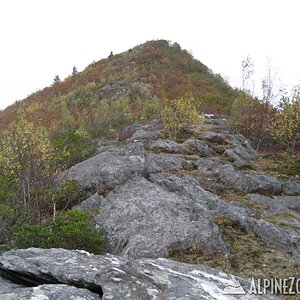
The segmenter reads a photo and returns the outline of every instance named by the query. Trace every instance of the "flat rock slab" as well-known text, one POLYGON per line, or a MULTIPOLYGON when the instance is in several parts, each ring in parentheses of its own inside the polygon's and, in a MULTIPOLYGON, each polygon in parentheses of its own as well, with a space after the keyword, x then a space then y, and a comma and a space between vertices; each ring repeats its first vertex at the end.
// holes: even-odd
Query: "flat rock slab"
MULTIPOLYGON (((58 249, 45 249, 29 248, 29 249, 6 252, 0 256, 0 270, 2 275, 26 284, 36 285, 38 287, 32 288, 17 289, 10 291, 10 295, 16 295, 16 299, 62 299, 62 295, 58 294, 64 283, 70 286, 65 288, 65 293, 69 293, 75 297, 67 297, 63 299, 91 299, 138 300, 144 299, 171 300, 177 299, 181 300, 218 299, 228 300, 233 299, 259 299, 255 296, 247 294, 243 295, 224 295, 223 291, 228 285, 232 285, 233 281, 232 276, 206 266, 185 264, 165 259, 154 259, 128 260, 120 257, 109 255, 101 256, 93 255, 82 251, 58 249), (31 297, 32 293, 45 296, 39 298, 26 298, 27 294, 31 297), (17 298, 22 291, 25 298, 17 298), (97 290, 99 295, 94 295, 97 290)), ((237 279, 246 292, 249 288, 249 282, 237 277, 237 279)), ((8 295, 7 289, 2 293, 0 280, 0 295, 8 295)), ((264 299, 278 299, 269 295, 264 295, 264 299)))
POLYGON ((100 300, 101 298, 98 294, 93 293, 86 289, 80 289, 72 286, 61 284, 47 284, 34 287, 23 287, 11 290, 6 292, 2 292, 0 286, 0 300, 59 300, 74 299, 74 300, 78 299, 83 300, 100 300))
POLYGON ((110 252, 127 257, 137 258, 142 257, 167 257, 170 251, 174 249, 187 247, 195 245, 207 253, 222 252, 226 252, 227 248, 223 240, 218 227, 213 221, 212 215, 209 210, 203 204, 200 199, 195 199, 169 191, 163 187, 149 181, 143 178, 136 178, 117 188, 102 200, 101 211, 94 221, 106 231, 108 248, 110 252))

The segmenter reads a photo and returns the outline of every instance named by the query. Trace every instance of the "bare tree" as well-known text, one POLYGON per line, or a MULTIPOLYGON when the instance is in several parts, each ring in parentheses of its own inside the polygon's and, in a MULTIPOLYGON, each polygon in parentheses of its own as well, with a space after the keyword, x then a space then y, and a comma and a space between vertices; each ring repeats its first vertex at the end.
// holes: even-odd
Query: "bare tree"
POLYGON ((254 63, 250 55, 248 55, 242 62, 241 67, 242 65, 242 91, 246 94, 253 96, 254 94, 254 90, 255 86, 253 78, 254 72, 254 63))

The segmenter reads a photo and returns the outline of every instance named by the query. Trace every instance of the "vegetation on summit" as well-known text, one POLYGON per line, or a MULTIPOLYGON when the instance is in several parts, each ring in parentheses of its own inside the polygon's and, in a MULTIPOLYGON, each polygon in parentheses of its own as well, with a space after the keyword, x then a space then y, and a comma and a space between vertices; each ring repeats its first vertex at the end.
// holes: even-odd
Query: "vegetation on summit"
POLYGON ((61 82, 59 76, 55 76, 53 84, 0 112, 0 242, 5 242, 12 238, 16 240, 16 246, 29 246, 32 239, 35 246, 52 247, 62 246, 67 248, 78 247, 99 253, 103 250, 102 238, 97 239, 98 232, 92 225, 90 215, 67 211, 84 199, 84 194, 76 181, 67 181, 63 184, 58 184, 57 176, 73 165, 94 155, 97 147, 95 140, 103 137, 116 138, 121 130, 128 125, 137 121, 142 122, 155 118, 161 118, 166 132, 175 138, 190 127, 203 121, 203 113, 213 113, 229 115, 231 128, 251 139, 258 148, 274 146, 297 153, 300 140, 300 99, 298 89, 289 97, 282 97, 280 107, 276 108, 271 104, 274 95, 271 77, 263 79, 263 99, 258 99, 253 96, 251 81, 253 65, 249 56, 242 64, 242 73, 243 85, 241 90, 233 90, 220 75, 213 74, 206 66, 196 60, 176 43, 159 40, 148 42, 121 54, 111 54, 108 58, 91 64, 82 72, 78 72, 75 66, 71 76, 61 82), (52 219, 49 225, 42 224, 45 219, 52 219), (97 249, 90 247, 90 243, 96 243, 97 249))

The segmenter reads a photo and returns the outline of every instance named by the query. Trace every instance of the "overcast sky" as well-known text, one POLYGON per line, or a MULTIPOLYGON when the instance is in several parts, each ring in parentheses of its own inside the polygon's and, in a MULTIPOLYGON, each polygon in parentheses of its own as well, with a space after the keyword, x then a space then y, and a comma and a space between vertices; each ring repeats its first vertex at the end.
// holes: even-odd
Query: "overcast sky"
POLYGON ((165 39, 177 42, 215 72, 224 75, 234 87, 240 84, 241 60, 250 54, 254 60, 257 78, 261 78, 266 67, 266 60, 269 56, 274 68, 278 69, 279 76, 282 82, 288 85, 298 84, 300 77, 300 45, 299 38, 300 20, 299 16, 300 8, 300 0, 146 0, 6 0, 0 2, 0 84, 0 110, 15 101, 22 99, 33 92, 51 84, 56 74, 63 78, 71 73, 74 65, 80 71, 93 61, 107 57, 111 50, 115 53, 123 52, 136 45, 152 39, 165 39))

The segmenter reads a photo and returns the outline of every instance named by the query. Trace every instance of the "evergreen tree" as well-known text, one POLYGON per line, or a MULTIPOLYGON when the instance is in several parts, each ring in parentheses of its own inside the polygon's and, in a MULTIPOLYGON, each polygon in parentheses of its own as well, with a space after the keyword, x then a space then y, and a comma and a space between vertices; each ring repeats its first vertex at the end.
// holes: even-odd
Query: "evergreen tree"
POLYGON ((72 75, 74 75, 78 73, 78 71, 75 65, 73 68, 72 75))
POLYGON ((61 80, 59 76, 57 75, 54 77, 53 84, 56 84, 60 82, 61 80))

